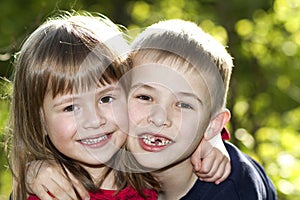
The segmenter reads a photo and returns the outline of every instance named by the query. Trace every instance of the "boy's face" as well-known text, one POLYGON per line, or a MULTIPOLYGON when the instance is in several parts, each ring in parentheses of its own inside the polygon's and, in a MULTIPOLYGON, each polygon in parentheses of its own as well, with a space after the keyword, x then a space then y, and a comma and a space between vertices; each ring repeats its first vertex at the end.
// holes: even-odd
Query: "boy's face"
POLYGON ((124 143, 127 137, 128 119, 125 93, 121 87, 115 84, 111 84, 98 88, 93 88, 89 91, 81 92, 77 94, 69 94, 59 95, 53 98, 51 92, 46 95, 43 106, 43 114, 48 135, 53 144, 60 152, 69 157, 86 164, 96 165, 104 163, 111 159, 111 158, 124 143))
POLYGON ((189 156, 195 149, 198 145, 205 131, 210 119, 210 98, 208 90, 205 83, 199 73, 194 70, 182 72, 163 65, 155 64, 148 64, 134 67, 132 71, 132 83, 128 98, 128 109, 130 121, 130 125, 128 141, 128 147, 140 164, 146 168, 153 169, 160 169, 170 165, 181 161, 189 156))

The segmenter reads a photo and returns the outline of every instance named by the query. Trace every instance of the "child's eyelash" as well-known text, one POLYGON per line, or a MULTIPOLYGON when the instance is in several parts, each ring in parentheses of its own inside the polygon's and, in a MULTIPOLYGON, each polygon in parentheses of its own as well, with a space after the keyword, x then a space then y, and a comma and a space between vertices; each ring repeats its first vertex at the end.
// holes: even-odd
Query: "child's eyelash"
POLYGON ((76 105, 68 105, 70 106, 66 106, 63 110, 65 112, 72 112, 79 109, 78 108, 76 105))
POLYGON ((147 95, 137 95, 136 98, 141 100, 148 101, 152 101, 153 100, 152 97, 151 97, 147 95))
POLYGON ((103 96, 105 97, 101 97, 99 100, 99 102, 103 104, 104 103, 110 103, 115 100, 115 98, 111 96, 103 96))
POLYGON ((179 102, 175 105, 181 108, 188 109, 193 109, 193 105, 192 107, 190 104, 182 102, 179 102))

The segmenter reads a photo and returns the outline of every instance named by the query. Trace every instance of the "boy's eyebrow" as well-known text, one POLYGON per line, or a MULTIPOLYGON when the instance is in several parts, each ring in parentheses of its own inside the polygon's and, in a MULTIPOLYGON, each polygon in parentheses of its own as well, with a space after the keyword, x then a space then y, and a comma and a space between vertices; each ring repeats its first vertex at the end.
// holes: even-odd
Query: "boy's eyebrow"
MULTIPOLYGON (((188 92, 179 92, 175 95, 184 96, 190 97, 196 99, 202 106, 203 104, 203 102, 196 94, 188 92)), ((138 83, 134 85, 130 88, 132 89, 141 88, 139 87, 154 91, 156 89, 150 85, 143 83, 138 83)))
POLYGON ((130 90, 138 88, 144 88, 150 90, 155 90, 155 88, 147 84, 143 83, 138 83, 136 84, 132 86, 131 86, 130 90))
POLYGON ((184 92, 178 92, 178 95, 190 97, 195 99, 202 105, 203 105, 203 101, 196 95, 194 93, 184 92))

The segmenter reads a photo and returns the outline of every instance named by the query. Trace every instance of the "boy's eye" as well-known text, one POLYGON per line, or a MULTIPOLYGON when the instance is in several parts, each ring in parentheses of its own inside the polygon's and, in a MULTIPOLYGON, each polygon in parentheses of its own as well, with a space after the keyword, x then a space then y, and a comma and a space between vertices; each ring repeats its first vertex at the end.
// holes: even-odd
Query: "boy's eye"
POLYGON ((152 98, 150 96, 144 95, 139 95, 135 98, 145 101, 152 101, 152 98))
POLYGON ((74 105, 71 105, 66 107, 62 110, 65 112, 71 112, 75 111, 79 109, 79 107, 74 105))
POLYGON ((190 104, 181 102, 178 102, 176 105, 177 107, 187 109, 193 109, 193 108, 190 104))
POLYGON ((113 97, 109 96, 104 96, 106 97, 102 97, 99 101, 100 104, 109 103, 113 101, 115 99, 113 97))

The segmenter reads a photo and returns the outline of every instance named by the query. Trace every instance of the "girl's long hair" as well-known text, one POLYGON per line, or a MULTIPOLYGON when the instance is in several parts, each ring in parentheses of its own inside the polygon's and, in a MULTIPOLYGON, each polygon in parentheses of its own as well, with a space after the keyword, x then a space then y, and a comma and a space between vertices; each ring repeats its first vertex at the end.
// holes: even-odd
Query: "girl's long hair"
POLYGON ((13 173, 13 199, 22 200, 26 199, 26 167, 29 162, 35 160, 56 160, 63 169, 68 169, 90 192, 99 189, 99 185, 94 183, 88 172, 81 167, 79 163, 61 154, 53 145, 47 136, 44 122, 41 114, 41 110, 45 96, 48 92, 52 93, 54 98, 57 94, 75 93, 79 90, 86 90, 95 85, 103 85, 112 83, 118 80, 126 70, 127 66, 120 60, 120 51, 114 47, 114 43, 118 40, 124 43, 118 45, 126 45, 117 27, 113 25, 113 23, 101 16, 93 17, 88 15, 65 14, 47 21, 39 27, 27 38, 20 51, 16 56, 11 114, 10 123, 10 132, 12 135, 12 150, 10 167, 13 173), (107 35, 106 39, 103 35, 107 35))

